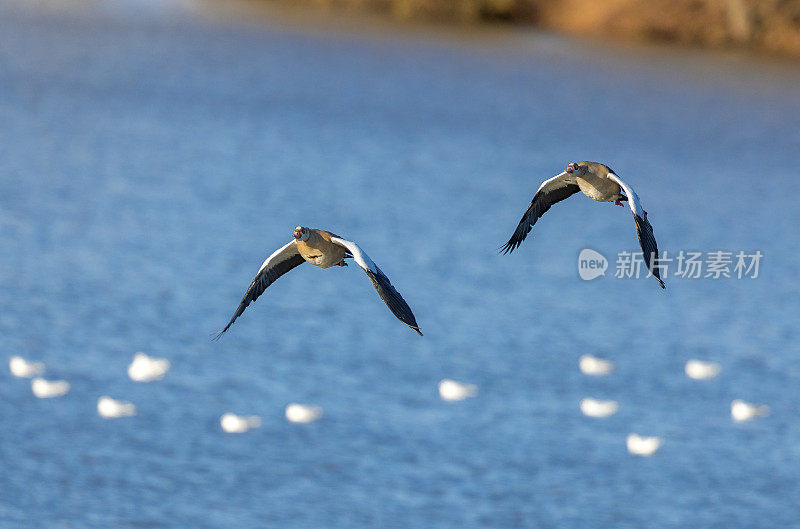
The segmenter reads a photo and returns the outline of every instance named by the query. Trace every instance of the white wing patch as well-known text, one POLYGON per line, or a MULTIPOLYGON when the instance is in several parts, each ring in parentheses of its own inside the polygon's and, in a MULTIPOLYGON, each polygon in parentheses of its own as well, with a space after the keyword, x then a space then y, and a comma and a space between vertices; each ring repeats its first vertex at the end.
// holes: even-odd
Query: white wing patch
POLYGON ((356 243, 342 239, 336 236, 331 236, 331 242, 343 247, 350 252, 358 265, 363 269, 381 298, 394 315, 402 322, 407 325, 420 335, 422 334, 410 307, 393 285, 389 279, 371 259, 356 243))
POLYGON ((639 218, 644 219, 644 210, 639 200, 638 194, 628 185, 623 181, 614 173, 610 171, 608 178, 617 183, 623 190, 628 198, 629 206, 633 213, 639 218))
POLYGON ((547 192, 551 189, 545 189, 549 186, 551 188, 556 188, 561 187, 565 185, 577 183, 576 182, 575 178, 565 171, 551 178, 544 181, 540 186, 536 192, 542 191, 547 192))
POLYGON ((296 241, 292 240, 281 248, 273 253, 265 260, 243 297, 233 316, 227 325, 214 335, 216 340, 231 327, 238 317, 242 315, 245 309, 260 296, 273 283, 280 277, 294 268, 305 262, 297 248, 296 241))
POLYGON ((641 204, 637 193, 629 186, 625 183, 615 174, 612 171, 607 177, 617 183, 618 183, 627 196, 630 208, 633 214, 636 225, 637 234, 642 251, 644 260, 650 271, 662 288, 666 288, 661 276, 661 268, 658 262, 659 254, 652 227, 647 218, 647 214, 641 204))
POLYGON ((274 261, 280 261, 285 258, 282 254, 288 250, 291 250, 291 254, 299 253, 296 247, 296 240, 292 240, 284 246, 272 253, 263 263, 259 269, 256 275, 269 266, 274 261))
POLYGON ((380 273, 379 269, 375 263, 371 259, 355 242, 345 240, 338 237, 331 237, 331 242, 344 247, 352 254, 355 261, 362 269, 366 271, 368 270, 375 274, 380 273))

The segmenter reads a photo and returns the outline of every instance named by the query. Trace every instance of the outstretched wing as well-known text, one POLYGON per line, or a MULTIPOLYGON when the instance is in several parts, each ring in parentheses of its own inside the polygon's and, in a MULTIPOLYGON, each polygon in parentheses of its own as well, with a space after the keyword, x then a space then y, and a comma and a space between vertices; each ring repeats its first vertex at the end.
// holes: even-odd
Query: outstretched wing
POLYGON ((643 254, 645 263, 652 274, 658 282, 662 289, 665 289, 665 285, 660 276, 660 267, 658 263, 659 254, 656 241, 653 233, 653 229, 647 218, 647 213, 642 206, 637 193, 614 173, 610 172, 607 177, 616 182, 622 189, 625 193, 636 224, 637 234, 643 254))
POLYGON ((371 259, 356 243, 348 241, 336 236, 332 236, 330 241, 341 246, 351 253, 355 261, 365 272, 371 281, 380 296, 395 316, 401 321, 410 327, 419 334, 422 335, 412 311, 410 307, 391 283, 389 279, 371 259))
POLYGON ((543 182, 540 186, 510 239, 500 250, 505 254, 512 252, 523 242, 537 220, 556 203, 561 201, 580 191, 580 189, 573 176, 566 172, 562 173, 543 182))
POLYGON ((296 241, 293 240, 269 256, 264 262, 250 285, 233 316, 226 326, 215 334, 215 339, 217 339, 230 328, 234 322, 244 311, 249 304, 257 299, 270 285, 287 272, 305 262, 297 248, 296 241))

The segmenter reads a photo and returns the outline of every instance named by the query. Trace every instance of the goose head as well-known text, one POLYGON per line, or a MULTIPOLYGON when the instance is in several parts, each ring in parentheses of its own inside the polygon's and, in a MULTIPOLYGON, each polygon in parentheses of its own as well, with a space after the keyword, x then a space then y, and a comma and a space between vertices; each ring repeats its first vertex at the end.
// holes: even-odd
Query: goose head
POLYGON ((588 165, 587 162, 582 162, 578 163, 572 162, 567 165, 566 172, 575 176, 581 176, 585 175, 588 169, 588 165))
POLYGON ((301 241, 305 241, 309 239, 310 233, 310 229, 306 227, 297 226, 294 230, 293 236, 296 240, 301 241))

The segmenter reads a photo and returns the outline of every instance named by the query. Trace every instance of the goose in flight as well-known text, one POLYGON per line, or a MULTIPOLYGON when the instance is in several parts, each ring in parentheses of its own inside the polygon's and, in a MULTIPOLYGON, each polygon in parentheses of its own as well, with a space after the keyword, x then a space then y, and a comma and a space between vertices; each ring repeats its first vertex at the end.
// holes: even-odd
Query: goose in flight
POLYGON ((410 307, 391 283, 389 279, 362 249, 354 242, 348 241, 328 231, 299 226, 294 229, 293 240, 273 253, 265 260, 249 287, 229 323, 220 331, 215 334, 215 340, 226 332, 251 302, 255 301, 270 285, 283 275, 304 262, 323 268, 334 266, 348 266, 344 258, 352 258, 364 271, 387 306, 397 318, 422 336, 410 307))
POLYGON ((511 238, 501 248, 502 253, 506 254, 514 251, 523 242, 537 220, 555 204, 580 191, 593 200, 600 202, 612 202, 616 205, 623 206, 622 201, 628 201, 636 226, 637 233, 645 263, 661 287, 666 288, 660 276, 660 268, 657 263, 659 254, 652 227, 635 191, 618 177, 615 172, 606 165, 596 162, 583 161, 579 163, 570 163, 564 172, 543 182, 537 191, 511 238))

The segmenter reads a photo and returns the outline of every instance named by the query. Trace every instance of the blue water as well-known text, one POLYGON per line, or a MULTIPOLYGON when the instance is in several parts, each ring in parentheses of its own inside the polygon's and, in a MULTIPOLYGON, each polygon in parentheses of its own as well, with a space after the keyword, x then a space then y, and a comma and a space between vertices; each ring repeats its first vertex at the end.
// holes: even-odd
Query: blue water
POLYGON ((26 381, 0 372, 0 527, 304 528, 796 528, 800 517, 800 382, 798 252, 797 152, 800 145, 800 68, 792 63, 702 52, 608 47, 519 30, 476 40, 463 36, 285 30, 278 25, 215 20, 184 11, 108 1, 70 7, 8 1, 0 6, 0 354, 45 361, 50 378, 67 379, 73 390, 61 399, 34 398, 26 381), (651 279, 613 279, 616 253, 638 247, 630 212, 577 195, 549 211, 523 246, 511 256, 497 255, 542 180, 583 159, 605 161, 638 190, 663 251, 762 251, 758 279, 680 279, 669 275, 665 292, 651 279), (208 336, 226 323, 265 255, 288 241, 296 224, 325 228, 358 242, 385 271, 413 309, 425 336, 420 338, 392 316, 359 269, 301 267, 276 282, 217 343, 208 336), (173 368, 161 382, 138 384, 127 379, 125 368, 137 350, 172 360, 173 368), (611 260, 607 276, 587 283, 577 276, 577 253, 588 246, 611 260), (445 376, 479 385, 477 398, 451 404, 440 401, 435 384, 445 376), (94 409, 101 394, 132 401, 139 407, 134 419, 103 420, 94 409), (263 427, 239 436, 221 432, 218 418, 225 412, 261 415, 263 427), (770 417, 735 425, 728 410, 734 398, 770 405, 770 417), (629 432, 663 437, 663 447, 649 459, 628 455, 624 441, 629 432), (289 424, 282 413, 290 401, 321 405, 326 415, 312 425, 289 424), (587 419, 577 408, 582 397, 617 399, 621 411, 609 419, 587 419), (617 362, 612 376, 591 379, 577 370, 578 357, 588 353, 617 362), (715 380, 693 382, 682 369, 690 357, 717 361, 723 370, 715 380))

